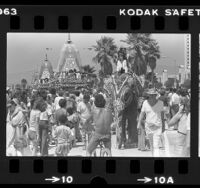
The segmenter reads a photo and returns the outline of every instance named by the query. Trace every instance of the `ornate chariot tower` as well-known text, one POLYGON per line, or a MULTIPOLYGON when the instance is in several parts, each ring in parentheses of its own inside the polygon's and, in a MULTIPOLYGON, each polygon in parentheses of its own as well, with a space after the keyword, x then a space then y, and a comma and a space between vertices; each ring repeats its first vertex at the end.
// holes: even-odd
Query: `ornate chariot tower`
POLYGON ((71 70, 81 71, 81 60, 80 55, 78 50, 71 40, 70 38, 70 34, 68 34, 68 39, 63 46, 61 50, 60 56, 58 64, 58 69, 57 67, 58 72, 69 72, 71 70))
POLYGON ((54 74, 53 72, 53 68, 50 61, 48 60, 47 55, 46 53, 45 59, 41 66, 39 74, 39 80, 48 80, 52 78, 54 74))

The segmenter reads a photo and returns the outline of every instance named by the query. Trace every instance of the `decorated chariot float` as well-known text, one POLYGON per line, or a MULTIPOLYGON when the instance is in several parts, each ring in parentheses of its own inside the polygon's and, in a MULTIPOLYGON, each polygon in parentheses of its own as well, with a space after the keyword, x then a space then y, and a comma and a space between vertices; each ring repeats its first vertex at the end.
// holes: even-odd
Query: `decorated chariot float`
POLYGON ((43 61, 39 72, 35 72, 33 76, 32 83, 32 87, 36 89, 46 89, 53 88, 67 90, 69 91, 84 88, 92 89, 96 75, 94 74, 85 73, 82 69, 82 65, 80 55, 78 50, 74 44, 72 42, 69 34, 67 42, 63 45, 63 46, 60 53, 58 65, 56 70, 53 70, 53 69, 52 65, 47 56, 47 52, 46 55, 45 60, 43 61))

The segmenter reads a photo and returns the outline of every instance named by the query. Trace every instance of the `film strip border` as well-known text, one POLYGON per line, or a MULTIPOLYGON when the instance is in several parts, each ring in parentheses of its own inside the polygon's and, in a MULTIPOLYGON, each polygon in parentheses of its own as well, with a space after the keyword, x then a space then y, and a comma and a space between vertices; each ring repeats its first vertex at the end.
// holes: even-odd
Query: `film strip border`
MULTIPOLYGON (((191 56, 192 62, 197 62, 192 64, 192 99, 191 103, 194 104, 192 108, 192 124, 199 126, 198 122, 195 118, 199 117, 195 99, 198 99, 198 79, 199 45, 198 43, 200 30, 199 17, 188 17, 184 16, 176 17, 166 17, 162 15, 154 17, 122 16, 118 15, 120 6, 102 6, 98 7, 94 6, 90 7, 85 6, 67 6, 63 7, 59 6, 54 7, 44 6, 16 6, 19 12, 19 16, 4 16, 0 17, 0 23, 3 23, 3 27, 0 28, 0 40, 6 48, 6 32, 84 32, 91 33, 95 32, 102 33, 121 33, 136 32, 140 33, 144 32, 153 33, 191 33, 192 45, 192 49, 191 56)), ((164 177, 165 181, 158 182, 158 184, 167 184, 167 178, 172 177, 175 183, 180 184, 200 184, 198 177, 199 164, 198 151, 198 128, 194 127, 191 132, 194 139, 191 140, 191 158, 187 159, 168 159, 138 158, 106 158, 102 159, 98 158, 39 158, 5 158, 5 151, 0 151, 1 157, 0 162, 1 170, 0 168, 1 181, 4 183, 45 183, 46 177, 60 177, 63 175, 73 177, 73 183, 98 183, 133 184, 139 183, 138 179, 144 177, 157 178, 164 177)), ((6 66, 6 54, 6 49, 3 49, 0 53, 4 58, 0 62, 6 66)), ((0 140, 5 144, 5 134, 0 140)), ((156 8, 154 7, 144 7, 141 9, 150 8, 156 8)), ((6 132, 1 126, 1 132, 6 132)), ((158 9, 163 10, 166 8, 160 7, 158 9)), ((122 7, 130 8, 128 5, 122 7)), ((1 75, 3 81, 5 77, 1 75)), ((179 6, 177 9, 181 9, 179 6)), ((155 181, 150 183, 156 183, 155 181)))
MULTIPOLYGON (((160 10, 159 16, 138 16, 120 15, 120 9, 128 10, 129 6, 114 6, 117 8, 112 8, 112 6, 99 6, 99 9, 95 6, 76 6, 78 7, 72 6, 66 6, 64 10, 62 6, 33 6, 35 11, 33 13, 30 6, 25 7, 21 6, 16 6, 15 8, 18 15, 14 16, 1 15, 0 19, 6 21, 4 27, 7 31, 14 32, 27 32, 31 31, 38 32, 64 32, 68 31, 79 32, 118 32, 120 27, 120 32, 138 32, 142 31, 155 32, 186 32, 190 30, 194 27, 197 29, 198 25, 191 24, 191 20, 198 22, 198 16, 164 16, 164 10, 168 8, 158 7, 150 7, 142 7, 144 10, 148 8, 149 10, 156 9, 160 10)), ((11 11, 14 7, 10 7, 10 8, 2 6, 1 10, 11 11)), ((189 9, 197 9, 194 7, 186 7, 189 9)), ((178 10, 182 9, 177 7, 177 11, 178 10)))
MULTIPOLYGON (((95 160, 87 159, 77 159, 77 164, 75 167, 73 163, 69 163, 74 160, 68 159, 58 159, 55 161, 52 159, 48 159, 42 158, 44 159, 36 159, 32 160, 28 159, 26 160, 20 161, 20 159, 10 159, 8 164, 1 164, 2 167, 8 166, 9 172, 11 174, 18 174, 26 172, 26 170, 32 171, 32 173, 37 174, 44 174, 48 173, 47 170, 47 166, 51 165, 52 172, 56 174, 67 174, 73 171, 74 168, 80 165, 80 167, 76 168, 77 172, 81 172, 82 174, 93 175, 98 172, 95 170, 100 167, 95 167, 95 160), (25 167, 26 165, 30 166, 31 165, 33 169, 25 167)), ((122 172, 134 175, 139 175, 143 172, 147 170, 145 166, 148 166, 148 168, 151 168, 151 173, 155 175, 165 175, 170 172, 170 168, 166 168, 168 164, 169 166, 171 162, 169 160, 166 164, 164 159, 153 159, 153 164, 152 161, 150 166, 148 158, 145 163, 141 162, 140 159, 126 160, 121 160, 117 161, 114 159, 107 159, 105 160, 97 160, 99 164, 103 164, 105 174, 109 175, 116 174, 120 175, 119 170, 125 169, 122 172), (122 168, 125 164, 126 169, 122 168)), ((176 160, 177 164, 174 168, 175 173, 182 175, 187 175, 191 170, 188 164, 188 160, 183 159, 181 160, 176 160)))
MULTIPOLYGON (((194 173, 193 170, 198 164, 196 160, 194 164, 185 159, 176 159, 172 160, 166 159, 125 159, 121 160, 117 159, 87 159, 83 158, 75 159, 67 159, 44 158, 40 159, 12 159, 0 162, 1 166, 1 183, 53 183, 45 180, 54 177, 61 179, 63 177, 71 177, 73 181, 69 182, 57 182, 60 183, 71 183, 80 184, 84 183, 89 184, 103 183, 114 184, 139 184, 144 182, 137 181, 143 178, 147 178, 151 180, 150 184, 191 184, 187 179, 192 175, 194 179, 198 178, 198 173, 194 173)), ((198 181, 196 182, 191 179, 193 185, 198 184, 198 181)))
MULTIPOLYGON (((32 28, 36 31, 40 31, 45 30, 46 25, 45 20, 45 16, 38 15, 33 17, 33 23, 32 28)), ((61 31, 66 31, 70 29, 69 21, 69 17, 67 16, 58 16, 57 21, 57 26, 56 30, 61 31)), ((106 30, 110 32, 112 31, 116 31, 118 29, 117 18, 114 16, 108 16, 106 17, 105 26, 106 30)), ((10 19, 10 31, 21 31, 23 28, 20 16, 11 16, 10 19)), ((93 16, 83 16, 82 19, 81 29, 84 31, 91 31, 95 29, 93 26, 94 21, 92 17, 93 16)), ((142 29, 141 17, 137 16, 131 16, 130 21, 129 28, 133 31, 137 31, 142 29)), ((157 31, 164 31, 166 27, 166 24, 165 19, 163 16, 159 16, 154 18, 154 29, 157 31)), ((189 29, 189 17, 185 16, 183 16, 178 18, 178 24, 177 29, 180 31, 188 31, 189 29)))
MULTIPOLYGON (((33 25, 33 29, 36 31, 41 31, 45 29, 45 16, 43 16, 37 15, 39 16, 34 16, 33 21, 34 19, 33 25)), ((57 29, 61 31, 70 29, 69 28, 69 17, 67 16, 59 16, 57 20, 57 29)), ((95 28, 93 28, 93 21, 94 23, 92 16, 83 16, 82 19, 81 29, 85 31, 90 31, 95 28)), ((117 18, 114 16, 107 16, 106 18, 106 22, 105 26, 107 30, 112 31, 117 30, 117 18)), ((10 30, 14 31, 21 30, 21 22, 20 16, 11 16, 10 19, 10 30)), ((163 16, 159 16, 154 18, 154 29, 158 31, 164 31, 166 26, 165 23, 165 19, 163 16)), ((141 21, 141 17, 137 16, 132 16, 130 19, 130 29, 133 30, 140 30, 142 27, 141 21)), ((183 16, 184 17, 179 17, 178 22, 178 29, 181 31, 188 31, 189 29, 189 17, 183 16)))

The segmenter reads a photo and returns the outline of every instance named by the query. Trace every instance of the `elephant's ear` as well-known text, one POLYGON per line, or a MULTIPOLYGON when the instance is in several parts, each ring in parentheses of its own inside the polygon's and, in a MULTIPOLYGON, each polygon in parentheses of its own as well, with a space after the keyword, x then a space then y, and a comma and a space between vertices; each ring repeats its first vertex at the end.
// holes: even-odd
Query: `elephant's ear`
POLYGON ((129 86, 127 85, 125 86, 124 87, 121 93, 121 99, 125 106, 126 107, 130 105, 133 99, 133 92, 131 91, 129 86))

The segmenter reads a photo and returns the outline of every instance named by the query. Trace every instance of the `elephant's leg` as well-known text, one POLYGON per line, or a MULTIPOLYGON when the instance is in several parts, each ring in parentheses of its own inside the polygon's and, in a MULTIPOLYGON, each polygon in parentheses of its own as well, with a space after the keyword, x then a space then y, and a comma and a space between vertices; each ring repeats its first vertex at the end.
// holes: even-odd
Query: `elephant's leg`
POLYGON ((119 144, 119 148, 121 148, 122 144, 124 145, 126 141, 126 118, 124 114, 122 114, 122 116, 121 120, 119 124, 121 130, 120 133, 119 144))
POLYGON ((138 141, 137 125, 137 110, 134 110, 136 111, 132 111, 134 112, 126 118, 128 118, 128 142, 131 144, 137 145, 138 141))

